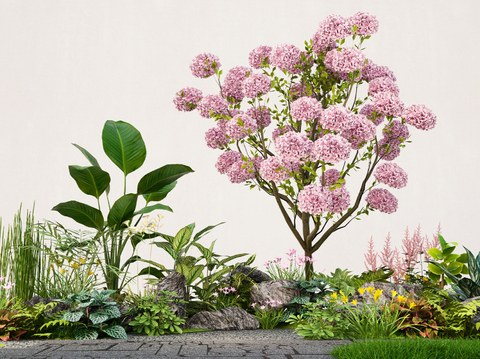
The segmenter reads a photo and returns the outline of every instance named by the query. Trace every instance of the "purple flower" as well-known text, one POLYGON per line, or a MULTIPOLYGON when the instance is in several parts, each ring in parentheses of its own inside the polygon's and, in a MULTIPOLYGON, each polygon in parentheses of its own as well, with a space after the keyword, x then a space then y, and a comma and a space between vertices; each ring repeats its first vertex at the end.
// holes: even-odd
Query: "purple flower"
POLYGON ((245 114, 235 115, 232 119, 230 119, 226 125, 227 135, 234 140, 238 140, 248 136, 253 132, 257 130, 257 121, 249 116, 245 114))
POLYGON ((316 53, 323 52, 326 50, 331 49, 336 47, 335 41, 338 40, 343 39, 351 35, 351 31, 348 26, 346 19, 341 16, 337 15, 330 15, 320 23, 317 31, 314 35, 312 40, 313 50, 316 53))
POLYGON ((188 112, 194 110, 197 106, 200 100, 203 98, 202 91, 198 89, 190 87, 186 87, 177 92, 174 97, 173 102, 177 110, 184 111, 188 112))
POLYGON ((366 57, 364 53, 358 49, 346 47, 341 49, 340 51, 332 50, 328 52, 325 58, 325 66, 333 72, 337 72, 343 74, 347 74, 362 69, 365 65, 366 57))
POLYGON ((251 74, 243 83, 243 88, 245 95, 250 98, 255 98, 262 95, 266 94, 270 91, 271 87, 271 80, 267 75, 263 74, 251 74))
POLYGON ((205 139, 208 147, 214 149, 220 149, 226 146, 230 141, 226 136, 226 131, 219 127, 215 127, 206 131, 205 135, 205 139))
POLYGON ((373 122, 365 116, 360 114, 356 115, 353 115, 353 120, 350 126, 346 130, 341 133, 341 136, 347 139, 351 144, 351 149, 357 150, 361 148, 363 143, 370 141, 374 139, 376 134, 376 128, 373 122))
POLYGON ((231 69, 229 71, 225 78, 225 80, 222 89, 222 93, 229 101, 234 102, 238 102, 242 101, 245 96, 243 89, 243 82, 248 76, 252 71, 252 69, 245 67, 239 66, 231 69))
POLYGON ((291 107, 291 114, 293 119, 297 120, 301 120, 306 122, 314 119, 319 117, 322 111, 323 111, 322 104, 314 98, 308 97, 302 97, 292 102, 291 107))
POLYGON ((276 156, 273 156, 263 161, 260 166, 260 176, 264 179, 268 181, 280 182, 289 178, 291 178, 291 172, 299 170, 298 165, 295 163, 290 162, 276 156))
POLYGON ((259 46, 251 51, 249 55, 249 65, 256 69, 260 69, 262 64, 267 63, 265 64, 270 64, 269 57, 270 54, 272 50, 272 47, 268 46, 259 46))
POLYGON ((288 132, 293 131, 294 131, 292 127, 289 125, 287 125, 283 128, 277 127, 272 133, 272 139, 274 140, 279 137, 288 132))
POLYGON ((397 96, 399 96, 399 88, 397 84, 388 77, 379 77, 374 79, 369 82, 369 87, 368 92, 370 96, 373 96, 381 92, 389 92, 397 96))
POLYGON ((374 34, 378 31, 379 23, 375 16, 368 13, 358 12, 347 20, 352 31, 355 25, 357 25, 357 29, 355 34, 362 36, 370 36, 374 34))
POLYGON ((311 93, 310 96, 308 93, 308 89, 307 85, 300 83, 296 83, 291 86, 290 91, 292 100, 294 101, 300 98, 301 97, 309 96, 309 97, 315 98, 315 94, 311 93))
POLYGON ((375 178, 380 182, 385 184, 391 187, 399 189, 405 187, 408 181, 408 174, 401 168, 397 164, 393 163, 383 163, 378 166, 374 173, 375 178))
POLYGON ((391 80, 395 82, 396 78, 393 72, 386 66, 380 66, 375 64, 372 60, 368 60, 367 64, 363 69, 361 72, 362 74, 362 78, 367 81, 371 81, 376 78, 383 77, 387 77, 391 79, 391 80))
POLYGON ((370 190, 366 197, 366 201, 371 207, 380 211, 384 213, 393 213, 397 211, 398 205, 398 201, 393 194, 391 194, 388 190, 384 189, 375 188, 370 190))
POLYGON ((236 162, 241 160, 242 156, 240 152, 234 151, 229 151, 222 153, 217 160, 215 167, 217 168, 218 172, 222 174, 226 174, 229 168, 236 162))
POLYGON ((387 92, 381 92, 374 95, 371 106, 378 114, 383 114, 387 116, 400 117, 404 109, 404 104, 395 94, 387 92))
POLYGON ((339 135, 327 134, 321 138, 314 143, 313 149, 311 153, 310 159, 315 161, 319 160, 326 163, 335 163, 346 160, 349 158, 351 150, 351 146, 349 142, 343 137, 339 135))
POLYGON ((204 53, 199 55, 193 59, 190 65, 191 70, 193 75, 200 78, 205 78, 209 77, 214 74, 216 69, 218 70, 221 66, 221 64, 218 57, 212 54, 208 53, 204 53))
POLYGON ((434 113, 423 105, 413 105, 406 108, 403 112, 401 116, 407 124, 411 125, 418 129, 423 130, 429 130, 434 128, 436 123, 436 117, 434 113))
POLYGON ((229 179, 232 183, 241 183, 251 179, 255 179, 255 174, 259 169, 263 158, 259 157, 252 160, 250 158, 248 161, 240 160, 234 163, 227 171, 227 175, 229 179), (243 168, 241 167, 246 166, 243 168))
MULTIPOLYGON (((340 177, 340 172, 336 169, 330 169, 323 172, 323 175, 319 177, 319 181, 321 186, 329 187, 333 185, 337 182, 340 177)), ((343 183, 342 186, 344 185, 343 183)))
POLYGON ((262 106, 258 108, 253 107, 249 108, 246 112, 246 114, 256 120, 258 129, 263 128, 264 128, 270 125, 271 121, 271 116, 268 108, 264 106, 262 106))
POLYGON ((323 129, 339 132, 343 131, 350 127, 353 119, 353 113, 344 107, 340 105, 333 105, 324 110, 323 111, 320 118, 320 123, 323 129))
POLYGON ((201 116, 205 118, 209 118, 216 115, 228 115, 228 102, 221 96, 217 94, 209 94, 204 97, 199 103, 197 108, 201 116), (212 111, 212 115, 210 115, 210 111, 212 111))
POLYGON ((298 74, 302 72, 301 68, 295 67, 301 65, 301 50, 293 45, 285 44, 281 44, 274 47, 271 52, 269 57, 271 65, 276 67, 283 71, 286 71, 292 74, 298 74))
POLYGON ((390 139, 386 137, 385 137, 378 141, 377 146, 376 148, 375 146, 375 152, 378 153, 381 159, 387 161, 391 161, 398 157, 400 153, 400 140, 394 139, 390 139), (387 152, 388 149, 388 154, 387 152))
POLYGON ((288 161, 297 163, 307 158, 310 154, 312 150, 313 146, 313 142, 305 135, 299 133, 293 132, 288 132, 283 135, 275 139, 275 149, 278 156, 288 161))
POLYGON ((366 104, 360 109, 359 114, 364 115, 369 119, 369 120, 374 121, 375 126, 377 126, 383 122, 385 118, 385 115, 380 115, 378 114, 375 118, 375 120, 373 120, 373 113, 374 111, 370 104, 366 104))

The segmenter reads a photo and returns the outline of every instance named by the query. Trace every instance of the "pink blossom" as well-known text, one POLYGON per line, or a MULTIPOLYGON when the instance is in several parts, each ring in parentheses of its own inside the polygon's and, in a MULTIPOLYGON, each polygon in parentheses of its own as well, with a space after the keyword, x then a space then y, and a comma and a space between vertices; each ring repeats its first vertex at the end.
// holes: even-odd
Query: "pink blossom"
POLYGON ((392 80, 388 77, 379 77, 374 79, 369 82, 369 87, 368 92, 370 96, 373 96, 381 92, 388 92, 394 94, 395 96, 399 96, 399 88, 397 84, 392 80))
POLYGON ((292 127, 290 125, 286 125, 286 126, 282 128, 278 127, 272 132, 272 139, 274 140, 288 132, 292 131, 292 132, 294 131, 292 127))
POLYGON ((203 98, 202 91, 198 89, 190 87, 186 87, 177 92, 174 97, 173 102, 175 106, 178 111, 184 111, 188 112, 194 110, 197 106, 200 100, 203 98))
POLYGON ((281 265, 281 269, 284 270, 289 267, 288 266, 286 263, 282 263, 281 265))
POLYGON ((353 48, 346 47, 337 52, 337 49, 329 51, 326 55, 325 60, 325 66, 332 71, 335 72, 346 74, 362 69, 365 65, 366 57, 361 50, 353 48))
POLYGON ((393 139, 389 139, 385 137, 378 141, 376 148, 375 146, 375 152, 378 153, 381 159, 387 161, 391 161, 398 157, 400 153, 400 148, 399 146, 401 142, 399 140, 393 139))
POLYGON ((385 115, 376 114, 378 115, 375 118, 375 120, 373 120, 373 113, 374 111, 370 104, 367 104, 361 108, 359 112, 359 114, 364 115, 370 120, 373 121, 374 125, 377 126, 383 122, 385 118, 385 115))
POLYGON ((340 172, 336 169, 330 169, 325 171, 319 179, 320 183, 320 185, 325 187, 329 187, 333 185, 337 182, 340 177, 340 172))
POLYGON ((223 174, 227 173, 228 169, 236 162, 241 160, 242 156, 240 152, 234 151, 229 151, 222 153, 217 160, 215 166, 217 169, 219 173, 223 174))
POLYGON ((340 105, 333 105, 324 110, 321 114, 320 123, 323 129, 332 131, 339 132, 343 131, 350 127, 353 119, 353 113, 344 107, 340 105))
POLYGON ((212 295, 215 297, 218 297, 218 293, 216 292, 215 291, 212 295))
POLYGON ((251 74, 243 83, 243 88, 246 97, 253 98, 266 94, 270 91, 271 87, 271 80, 267 75, 263 74, 251 74))
POLYGON ((190 65, 191 70, 193 75, 200 78, 205 78, 209 77, 214 74, 216 69, 218 70, 221 66, 221 64, 218 57, 212 54, 208 53, 204 53, 199 55, 193 59, 190 65))
POLYGON ((216 115, 228 115, 228 102, 223 97, 218 94, 209 94, 204 97, 198 104, 197 108, 201 116, 205 118, 209 118, 216 115), (210 111, 213 111, 211 116, 210 111))
POLYGON ((390 140, 395 140, 401 142, 401 140, 406 140, 409 136, 409 131, 407 125, 403 124, 398 120, 394 120, 387 124, 386 124, 382 132, 385 138, 387 138, 390 140))
POLYGON ((368 13, 362 12, 358 12, 348 19, 348 23, 351 29, 357 24, 357 29, 355 34, 362 36, 370 36, 374 34, 378 31, 379 23, 375 16, 368 13))
POLYGON ((371 207, 380 211, 384 213, 393 213, 397 211, 398 205, 398 201, 393 194, 391 194, 388 190, 384 189, 375 188, 370 190, 366 197, 366 201, 371 207))
POLYGON ((264 263, 264 267, 265 266, 268 268, 270 265, 270 261, 268 261, 264 263))
POLYGON ((405 187, 407 183, 408 179, 408 174, 401 168, 397 164, 393 163, 383 163, 378 166, 374 173, 375 178, 380 182, 397 189, 405 187))
POLYGON ((293 74, 297 74, 302 72, 301 68, 295 67, 301 65, 301 50, 293 45, 285 44, 281 44, 274 47, 271 52, 269 57, 271 65, 276 67, 283 71, 284 70, 293 74))
POLYGON ((351 149, 357 150, 361 148, 365 142, 371 141, 375 138, 376 132, 376 128, 374 124, 364 115, 359 114, 357 115, 353 115, 353 120, 350 125, 346 130, 341 133, 341 136, 347 139, 351 144, 351 149))
POLYGON ((233 68, 229 70, 228 74, 226 75, 222 90, 223 95, 228 99, 234 102, 238 102, 242 101, 245 96, 243 89, 243 82, 248 76, 252 71, 252 69, 243 66, 239 66, 233 68))
POLYGON ((260 175, 264 180, 269 181, 280 182, 287 179, 292 177, 292 172, 299 170, 298 164, 290 162, 282 158, 274 156, 263 161, 260 167, 260 175))
POLYGON ((393 72, 386 66, 380 66, 375 64, 372 60, 368 60, 367 64, 363 70, 361 71, 362 75, 362 79, 363 79, 369 82, 376 78, 383 77, 389 77, 392 81, 396 81, 397 80, 393 72))
POLYGON ((418 129, 423 130, 429 130, 434 128, 436 123, 436 117, 434 113, 423 105, 413 105, 406 108, 403 112, 401 116, 407 124, 411 125, 418 129))
POLYGON ((270 64, 269 56, 272 50, 272 47, 268 46, 259 46, 251 51, 249 55, 249 65, 256 69, 260 69, 262 64, 267 63, 265 64, 270 64))
POLYGON ((335 163, 346 160, 349 158, 351 150, 351 145, 346 139, 339 135, 327 134, 315 142, 311 154, 310 158, 315 161, 319 160, 326 163, 335 163))
POLYGON ((337 15, 330 15, 320 23, 317 31, 314 35, 312 41, 313 46, 313 50, 315 53, 324 52, 324 50, 332 49, 332 43, 333 43, 337 40, 343 39, 351 35, 351 32, 348 26, 346 19, 341 16, 337 15))
POLYGON ((257 130, 257 124, 256 120, 245 114, 240 114, 242 115, 237 115, 230 119, 226 125, 227 135, 234 140, 238 140, 248 136, 257 130))
POLYGON ((225 130, 219 127, 215 127, 206 131, 205 135, 205 139, 208 147, 214 149, 220 149, 226 146, 230 141, 226 136, 226 134, 225 130))
POLYGON ((333 213, 339 213, 343 212, 348 209, 350 202, 350 195, 347 189, 343 186, 339 188, 337 188, 333 191, 329 190, 330 189, 325 189, 326 191, 330 191, 329 196, 329 200, 327 204, 326 211, 333 213))
POLYGON ((270 112, 268 108, 264 106, 262 106, 258 108, 253 107, 249 108, 246 112, 246 116, 247 115, 251 117, 257 121, 257 129, 264 128, 270 125, 271 121, 271 117, 270 112))
POLYGON ((259 309, 263 310, 267 307, 264 305, 263 305, 259 307, 261 308, 259 309))
POLYGON ((379 114, 383 114, 387 116, 400 117, 404 109, 404 104, 395 94, 387 92, 380 92, 373 96, 371 105, 374 110, 379 114))
POLYGON ((15 286, 15 284, 11 282, 8 282, 6 285, 2 285, 2 286, 5 290, 9 290, 10 289, 14 286, 15 286))
POLYGON ((307 158, 310 154, 312 150, 313 146, 313 142, 305 135, 295 132, 288 132, 283 135, 275 139, 275 148, 277 155, 285 160, 293 162, 299 162, 307 158))
POLYGON ((273 262, 276 264, 281 262, 282 258, 283 257, 276 257, 276 258, 273 262))
POLYGON ((229 179, 232 183, 241 183, 255 178, 255 172, 257 172, 260 167, 260 165, 264 158, 259 157, 252 160, 250 158, 248 161, 240 160, 231 165, 227 171, 227 175, 229 179), (246 166, 243 168, 241 167, 246 166))
POLYGON ((291 86, 290 91, 291 97, 293 101, 301 97, 309 96, 309 97, 315 98, 315 94, 313 94, 310 89, 310 92, 307 85, 300 83, 296 83, 291 86), (310 95, 309 95, 309 91, 310 93, 310 95))
POLYGON ((319 117, 323 111, 322 104, 314 98, 308 97, 302 97, 292 102, 291 107, 291 115, 294 120, 301 120, 306 122, 314 119, 319 117))
POLYGON ((304 189, 299 191, 298 198, 298 207, 300 211, 316 215, 319 215, 327 211, 329 196, 328 196, 331 191, 327 188, 323 187, 319 187, 312 185, 308 185, 304 187, 304 189))

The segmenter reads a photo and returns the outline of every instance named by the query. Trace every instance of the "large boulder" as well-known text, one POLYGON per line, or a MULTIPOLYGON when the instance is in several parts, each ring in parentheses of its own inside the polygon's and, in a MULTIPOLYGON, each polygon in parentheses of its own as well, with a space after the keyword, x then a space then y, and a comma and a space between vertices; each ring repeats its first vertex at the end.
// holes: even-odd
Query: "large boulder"
POLYGON ((354 294, 349 300, 351 302, 356 299, 358 303, 373 304, 374 300, 373 295, 377 289, 382 291, 382 293, 376 302, 381 305, 388 303, 392 300, 392 291, 397 292, 397 296, 402 295, 406 297, 412 292, 416 301, 422 290, 422 285, 404 284, 389 283, 379 282, 367 282, 361 287, 366 289, 366 288, 370 287, 374 288, 372 294, 366 290, 364 291, 363 295, 357 290, 354 294))
POLYGON ((280 279, 278 280, 274 280, 272 281, 259 283, 257 287, 252 286, 251 291, 251 303, 257 303, 274 300, 284 303, 278 306, 282 308, 297 296, 299 296, 298 290, 293 288, 286 288, 292 286, 296 282, 293 280, 280 279))
POLYGON ((474 326, 474 332, 480 332, 475 329, 476 323, 480 322, 480 296, 478 296, 476 297, 470 298, 462 302, 460 302, 464 305, 465 305, 472 302, 473 301, 477 301, 476 306, 477 310, 475 315, 472 318, 470 323, 474 326))
POLYGON ((187 320, 185 329, 200 329, 223 330, 249 330, 260 329, 259 319, 248 313, 244 309, 237 307, 230 307, 211 312, 203 311, 197 313, 187 320))
POLYGON ((26 301, 23 302, 24 305, 32 307, 40 303, 45 304, 45 305, 54 302, 52 303, 57 303, 54 308, 49 310, 44 313, 47 317, 53 314, 60 312, 60 311, 69 310, 71 306, 67 303, 57 301, 58 299, 57 297, 45 298, 35 295, 30 300, 26 301))
MULTIPOLYGON (((169 297, 172 299, 186 300, 186 280, 183 274, 176 272, 171 272, 168 276, 163 279, 157 286, 156 293, 155 302, 157 302, 160 296, 164 296, 161 292, 163 291, 174 292, 177 294, 169 297)), ((169 302, 169 306, 172 311, 177 317, 182 318, 186 317, 186 308, 185 303, 181 303, 169 302)))
POLYGON ((260 270, 256 269, 252 271, 252 269, 250 266, 240 265, 231 272, 230 276, 231 276, 239 272, 244 273, 256 283, 266 282, 271 280, 271 277, 266 273, 260 270))

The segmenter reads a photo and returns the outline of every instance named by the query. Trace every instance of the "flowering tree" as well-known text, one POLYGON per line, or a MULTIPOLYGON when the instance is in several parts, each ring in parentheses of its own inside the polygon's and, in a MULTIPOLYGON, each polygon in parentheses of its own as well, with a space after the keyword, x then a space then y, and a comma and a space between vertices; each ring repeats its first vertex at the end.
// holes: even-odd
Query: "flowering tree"
MULTIPOLYGON (((244 183, 252 188, 256 187, 274 197, 288 226, 307 256, 311 257, 333 233, 349 224, 355 218, 374 210, 390 214, 397 210, 398 200, 385 188, 374 188, 380 183, 397 189, 406 186, 408 177, 403 169, 391 161, 398 157, 409 136, 409 125, 422 130, 433 129, 437 117, 422 104, 405 107, 399 96, 399 90, 394 74, 387 67, 377 65, 362 52, 362 43, 378 30, 378 22, 375 16, 360 12, 349 18, 331 15, 321 22, 318 29, 303 51, 291 44, 281 44, 274 47, 262 46, 255 48, 249 55, 249 67, 238 66, 230 69, 222 82, 219 57, 208 53, 200 54, 192 61, 190 68, 194 76, 201 78, 215 77, 220 88, 219 93, 204 96, 200 90, 188 86, 177 92, 174 98, 175 107, 182 112, 197 109, 202 117, 215 119, 217 125, 206 132, 205 137, 208 147, 224 151, 219 157, 215 166, 221 174, 226 174, 232 183, 244 183), (347 189, 346 182, 351 170, 359 171, 361 162, 365 162, 364 178, 353 197, 347 189), (368 84, 368 92, 361 96, 361 84, 368 84), (274 94, 278 95, 277 101, 269 101, 274 94), (275 128, 271 132, 269 127, 273 122, 275 128)), ((306 266, 306 279, 310 279, 313 267, 310 261, 306 266)))

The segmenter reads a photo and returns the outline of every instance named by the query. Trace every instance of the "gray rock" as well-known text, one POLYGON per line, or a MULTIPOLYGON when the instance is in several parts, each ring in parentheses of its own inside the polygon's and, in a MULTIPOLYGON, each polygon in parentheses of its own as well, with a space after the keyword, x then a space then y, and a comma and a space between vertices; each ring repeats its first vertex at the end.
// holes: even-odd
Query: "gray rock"
MULTIPOLYGON (((155 301, 157 303, 159 296, 163 296, 160 291, 176 292, 176 295, 169 297, 173 299, 186 300, 186 281, 184 275, 180 273, 176 272, 172 272, 166 277, 157 285, 155 301)), ((180 318, 184 318, 186 315, 186 308, 185 303, 179 303, 169 302, 170 309, 180 318)))
POLYGON ((267 281, 271 281, 271 277, 266 273, 260 270, 256 269, 252 271, 252 268, 249 266, 239 265, 230 275, 230 276, 240 272, 244 273, 256 283, 259 283, 267 281))
POLYGON ((480 331, 477 331, 475 327, 476 323, 480 322, 480 296, 478 296, 476 297, 470 298, 462 302, 461 301, 462 305, 465 305, 472 302, 473 301, 477 301, 479 302, 475 303, 477 308, 476 314, 473 316, 470 323, 474 326, 474 332, 480 332, 480 331))
POLYGON ((237 307, 230 307, 211 312, 202 311, 189 318, 186 325, 186 329, 200 329, 223 330, 250 330, 259 329, 260 325, 258 319, 241 308, 237 307))
POLYGON ((419 295, 422 290, 422 285, 405 284, 401 284, 378 282, 366 282, 362 287, 364 288, 373 287, 374 289, 371 295, 368 291, 365 291, 362 296, 358 290, 357 290, 352 297, 348 298, 350 302, 356 299, 358 303, 374 304, 373 293, 378 289, 382 290, 382 293, 378 299, 377 303, 381 305, 388 303, 392 300, 392 289, 398 293, 397 296, 402 295, 406 297, 413 291, 414 299, 417 300, 419 295))
POLYGON ((39 296, 33 296, 30 300, 22 302, 24 303, 22 304, 32 307, 39 303, 48 304, 54 302, 52 303, 57 303, 55 307, 52 309, 45 312, 45 316, 51 316, 51 315, 59 312, 62 311, 70 309, 70 304, 56 301, 60 298, 55 297, 47 298, 43 298, 39 296))
POLYGON ((296 289, 292 288, 285 288, 288 286, 292 286, 296 282, 293 280, 280 279, 267 282, 258 283, 258 287, 252 287, 251 292, 251 303, 257 303, 275 300, 284 303, 278 306, 282 308, 294 298, 300 294, 296 289))

